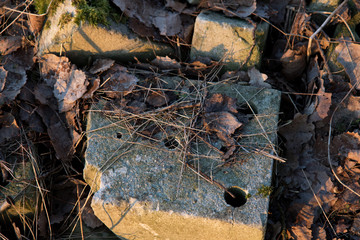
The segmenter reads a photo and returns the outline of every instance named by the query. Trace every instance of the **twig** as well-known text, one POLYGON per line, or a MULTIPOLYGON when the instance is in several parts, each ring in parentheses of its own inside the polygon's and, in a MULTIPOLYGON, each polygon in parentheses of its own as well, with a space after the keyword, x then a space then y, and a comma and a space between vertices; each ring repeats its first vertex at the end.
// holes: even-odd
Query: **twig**
POLYGON ((348 0, 343 0, 345 1, 341 3, 327 18, 317 30, 310 36, 307 49, 307 61, 309 61, 310 55, 311 53, 311 49, 312 41, 317 34, 324 28, 335 14, 346 4, 348 0))

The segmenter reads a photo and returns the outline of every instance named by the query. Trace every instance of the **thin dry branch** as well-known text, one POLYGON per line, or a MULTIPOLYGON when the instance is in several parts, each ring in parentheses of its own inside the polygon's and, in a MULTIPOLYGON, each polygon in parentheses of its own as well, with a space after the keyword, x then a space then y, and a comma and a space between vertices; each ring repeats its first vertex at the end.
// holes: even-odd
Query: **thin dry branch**
POLYGON ((307 49, 307 60, 308 62, 311 54, 311 49, 312 41, 315 37, 329 22, 336 13, 346 4, 348 0, 344 0, 327 18, 317 30, 310 36, 307 49))

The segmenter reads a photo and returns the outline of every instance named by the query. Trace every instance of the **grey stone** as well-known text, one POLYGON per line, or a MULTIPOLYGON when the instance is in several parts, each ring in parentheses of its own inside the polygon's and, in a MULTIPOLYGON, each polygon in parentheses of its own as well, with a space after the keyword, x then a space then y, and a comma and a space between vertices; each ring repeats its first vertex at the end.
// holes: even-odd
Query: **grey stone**
MULTIPOLYGON (((237 239, 263 239, 266 225, 269 197, 257 194, 260 188, 271 185, 273 159, 253 151, 257 149, 271 153, 275 143, 279 108, 280 92, 243 86, 239 84, 230 84, 221 83, 208 87, 209 93, 222 93, 237 99, 239 104, 245 104, 245 98, 257 114, 242 130, 243 136, 238 142, 243 148, 237 153, 236 162, 231 164, 225 164, 215 147, 219 149, 222 145, 220 139, 208 140, 213 146, 212 148, 194 135, 195 140, 184 149, 192 132, 189 128, 190 120, 194 117, 192 111, 182 111, 170 120, 164 115, 150 115, 165 130, 151 137, 156 141, 138 137, 132 129, 125 116, 118 118, 107 116, 102 112, 105 102, 101 100, 92 107, 88 116, 87 135, 88 145, 85 156, 84 177, 94 193, 91 205, 96 216, 110 229, 120 237, 127 239, 237 239), (226 188, 236 186, 243 189, 249 198, 243 206, 234 208, 226 203, 224 199, 225 190, 214 183, 204 180, 203 176, 185 165, 185 158, 204 174, 226 188), (174 142, 174 148, 165 142, 171 138, 174 142), (173 124, 185 126, 178 128, 173 127, 173 124)), ((163 78, 164 87, 172 89, 187 80, 176 78, 163 78)), ((201 81, 193 81, 187 85, 200 90, 203 86, 201 81)), ((185 95, 188 88, 184 87, 173 92, 185 95)), ((187 99, 194 100, 197 96, 188 93, 187 99)))
POLYGON ((191 59, 194 60, 198 57, 209 57, 213 60, 224 60, 226 70, 235 70, 240 67, 246 69, 255 66, 259 67, 261 62, 261 55, 266 41, 269 25, 264 22, 257 24, 253 24, 246 20, 238 18, 230 18, 218 13, 207 11, 202 11, 196 19, 191 51, 191 59))
POLYGON ((78 25, 74 23, 74 19, 64 25, 60 23, 61 18, 65 13, 69 13, 76 17, 76 7, 72 5, 72 0, 65 0, 64 3, 60 3, 54 14, 46 21, 50 23, 50 27, 43 30, 39 43, 39 55, 47 53, 61 54, 66 56, 74 63, 81 66, 86 65, 90 58, 111 58, 123 62, 133 61, 136 56, 140 61, 151 60, 157 55, 164 56, 174 53, 172 47, 167 44, 151 41, 140 37, 131 31, 125 24, 119 23, 112 23, 108 26, 104 26, 100 25, 96 26, 89 25, 88 23, 82 23, 78 25))

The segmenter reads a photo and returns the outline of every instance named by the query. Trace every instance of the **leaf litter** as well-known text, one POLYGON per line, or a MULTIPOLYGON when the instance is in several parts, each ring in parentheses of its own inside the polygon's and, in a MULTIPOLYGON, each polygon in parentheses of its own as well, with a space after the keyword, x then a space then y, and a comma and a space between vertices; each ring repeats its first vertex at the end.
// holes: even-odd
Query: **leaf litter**
MULTIPOLYGON (((296 110, 294 116, 281 126, 279 132, 285 142, 287 163, 281 166, 278 179, 281 183, 282 198, 273 197, 286 212, 284 225, 271 216, 269 222, 279 234, 285 231, 296 239, 322 239, 340 236, 358 235, 359 230, 359 198, 335 181, 326 161, 329 123, 335 108, 339 106, 333 118, 333 136, 330 148, 331 160, 341 180, 355 191, 359 192, 359 131, 360 101, 357 95, 359 76, 358 44, 341 40, 335 49, 338 61, 344 68, 349 80, 334 73, 333 80, 329 80, 324 64, 325 60, 318 50, 311 51, 318 56, 308 56, 304 48, 306 42, 300 38, 292 38, 285 51, 279 54, 282 76, 267 72, 263 73, 255 69, 225 73, 219 81, 236 81, 260 87, 274 87, 289 93, 306 92, 305 96, 297 95, 288 97, 296 110), (355 87, 346 99, 351 87, 355 87), (332 217, 331 212, 338 215, 332 217)), ((149 76, 144 90, 139 86, 140 82, 130 68, 126 68, 109 59, 96 60, 89 71, 79 69, 66 58, 47 55, 34 64, 32 47, 24 46, 24 37, 1 37, 0 96, 0 104, 5 111, 0 112, 0 134, 2 143, 8 144, 11 139, 18 138, 23 123, 29 128, 29 134, 34 142, 47 134, 54 149, 54 156, 69 165, 82 133, 82 112, 79 108, 88 109, 86 102, 103 96, 110 98, 108 109, 118 114, 132 114, 164 113, 170 110, 186 109, 190 105, 201 113, 200 105, 178 103, 179 98, 149 76), (35 73, 38 65, 41 78, 27 74, 30 69, 35 73), (8 106, 19 108, 19 113, 10 111, 8 106)), ((158 40, 164 40, 164 36, 178 36, 186 38, 185 42, 190 42, 196 8, 184 2, 171 0, 154 3, 150 1, 114 1, 129 18, 129 26, 143 36, 151 36, 158 40)), ((236 153, 235 136, 246 122, 237 110, 237 106, 233 104, 236 100, 223 95, 207 96, 203 112, 193 124, 224 143, 226 150, 222 154, 225 161, 236 153)), ((229 16, 249 17, 252 13, 269 19, 274 23, 282 25, 286 4, 290 1, 274 1, 263 7, 261 1, 216 1, 202 1, 202 8, 222 11, 229 16)), ((198 78, 205 76, 220 64, 208 59, 198 59, 190 63, 178 62, 168 57, 158 57, 150 64, 141 64, 147 69, 155 69, 163 74, 170 71, 198 78)), ((68 186, 60 201, 75 200, 62 208, 55 208, 51 215, 52 222, 58 224, 64 221, 78 199, 76 193, 67 190, 78 188, 76 183, 68 186)), ((314 32, 309 15, 299 10, 291 30, 293 34, 310 36, 314 32)), ((82 194, 79 205, 84 206, 83 221, 89 226, 96 227, 101 224, 95 219, 87 200, 82 194)), ((148 138, 154 138, 165 129, 156 124, 148 124, 139 133, 148 138)), ((41 234, 47 232, 46 218, 42 210, 39 225, 41 234)), ((320 47, 325 50, 329 44, 322 32, 319 36, 320 47)), ((194 90, 184 85, 181 91, 187 93, 194 90)), ((11 31, 20 32, 15 24, 11 31)), ((60 191, 61 185, 57 184, 54 189, 60 191)), ((350 18, 343 10, 343 17, 350 18)))

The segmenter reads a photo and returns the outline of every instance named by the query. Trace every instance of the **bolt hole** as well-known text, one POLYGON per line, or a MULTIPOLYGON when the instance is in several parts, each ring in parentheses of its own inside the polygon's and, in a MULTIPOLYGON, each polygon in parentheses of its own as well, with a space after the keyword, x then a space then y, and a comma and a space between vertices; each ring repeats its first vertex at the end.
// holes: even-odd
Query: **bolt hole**
POLYGON ((116 132, 116 138, 121 139, 122 137, 122 133, 118 132, 117 134, 116 132))
POLYGON ((174 149, 180 146, 179 145, 179 144, 174 137, 169 137, 164 140, 164 145, 169 149, 174 149))
POLYGON ((224 198, 227 204, 231 205, 231 206, 236 208, 237 207, 243 206, 247 201, 246 195, 247 195, 245 191, 239 187, 237 186, 232 186, 226 190, 224 194, 224 198))

